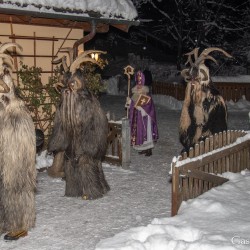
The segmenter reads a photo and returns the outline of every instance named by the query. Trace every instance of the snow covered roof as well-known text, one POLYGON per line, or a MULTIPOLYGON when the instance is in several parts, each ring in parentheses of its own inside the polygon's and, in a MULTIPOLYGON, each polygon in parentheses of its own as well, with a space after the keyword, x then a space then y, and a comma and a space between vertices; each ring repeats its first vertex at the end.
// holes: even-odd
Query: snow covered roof
POLYGON ((137 25, 139 21, 136 21, 137 11, 133 4, 131 0, 38 0, 34 1, 30 0, 0 0, 0 14, 5 14, 22 15, 35 17, 40 18, 65 19, 80 22, 89 22, 93 20, 103 23, 107 23, 113 25, 120 24, 124 24, 128 26, 133 25, 137 25))

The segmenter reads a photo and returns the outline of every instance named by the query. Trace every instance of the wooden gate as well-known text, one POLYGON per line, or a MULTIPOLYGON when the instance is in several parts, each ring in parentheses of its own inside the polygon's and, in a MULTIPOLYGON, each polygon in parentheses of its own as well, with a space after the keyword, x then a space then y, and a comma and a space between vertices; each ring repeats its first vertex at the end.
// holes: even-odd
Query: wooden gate
POLYGON ((121 120, 117 121, 109 121, 108 143, 108 146, 107 151, 105 157, 105 161, 109 163, 121 166, 125 169, 129 168, 130 160, 130 138, 129 121, 126 117, 121 120))

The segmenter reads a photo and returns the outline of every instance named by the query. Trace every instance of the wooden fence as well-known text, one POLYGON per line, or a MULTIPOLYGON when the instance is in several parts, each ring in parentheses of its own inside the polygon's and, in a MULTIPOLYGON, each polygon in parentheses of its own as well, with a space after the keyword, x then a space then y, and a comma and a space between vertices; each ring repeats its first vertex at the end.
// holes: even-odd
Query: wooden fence
POLYGON ((173 160, 172 165, 172 216, 176 215, 180 206, 182 201, 194 198, 213 188, 226 182, 229 180, 219 175, 225 172, 233 172, 235 173, 250 167, 250 138, 247 137, 239 142, 235 143, 238 138, 246 135, 246 131, 234 131, 228 130, 214 135, 195 145, 195 148, 190 149, 188 156, 186 152, 176 160, 173 160))
POLYGON ((176 99, 181 101, 184 100, 185 94, 185 86, 181 84, 177 84, 162 82, 153 82, 152 89, 152 94, 159 95, 166 95, 174 97, 176 99))
MULTIPOLYGON (((250 83, 236 83, 218 82, 214 82, 215 87, 219 90, 225 101, 228 101, 232 100, 236 102, 241 99, 243 95, 245 96, 246 100, 250 101, 250 83)), ((152 88, 152 93, 155 94, 166 95, 171 96, 178 100, 184 100, 185 94, 185 88, 184 84, 178 84, 162 82, 157 82, 157 81, 153 83, 152 88)))
POLYGON ((245 96, 246 100, 250 101, 250 83, 233 83, 221 82, 219 83, 215 83, 216 88, 218 89, 225 100, 228 101, 232 100, 235 102, 242 98, 243 94, 245 96))
POLYGON ((130 139, 129 120, 125 118, 119 121, 109 121, 108 143, 108 146, 104 161, 113 164, 120 166, 121 166, 125 169, 129 168, 130 160, 130 139))

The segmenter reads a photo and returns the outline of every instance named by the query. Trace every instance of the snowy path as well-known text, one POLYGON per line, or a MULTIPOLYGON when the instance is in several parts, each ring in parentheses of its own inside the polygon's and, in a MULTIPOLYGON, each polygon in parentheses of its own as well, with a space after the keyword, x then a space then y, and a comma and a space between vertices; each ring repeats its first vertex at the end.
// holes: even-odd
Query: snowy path
MULTIPOLYGON (((92 201, 85 201, 79 198, 74 198, 64 197, 64 189, 65 183, 60 179, 55 179, 48 177, 46 172, 38 174, 38 191, 36 196, 37 212, 37 216, 36 227, 29 232, 29 236, 21 239, 15 242, 4 242, 2 234, 0 241, 0 249, 37 250, 91 250, 95 249, 95 245, 102 239, 110 237, 131 227, 145 226, 155 218, 161 218, 170 216, 171 196, 171 185, 168 181, 168 174, 172 158, 180 152, 181 147, 178 141, 178 123, 180 111, 170 110, 162 106, 157 106, 157 115, 160 138, 153 151, 153 155, 150 157, 141 156, 132 150, 132 160, 130 170, 124 170, 119 167, 104 164, 104 169, 106 177, 112 190, 104 197, 100 199, 92 201)), ((125 97, 117 96, 107 96, 101 99, 104 110, 115 114, 118 119, 126 115, 124 108, 125 97)), ((229 119, 229 129, 249 129, 247 112, 239 112, 230 114, 229 119)))

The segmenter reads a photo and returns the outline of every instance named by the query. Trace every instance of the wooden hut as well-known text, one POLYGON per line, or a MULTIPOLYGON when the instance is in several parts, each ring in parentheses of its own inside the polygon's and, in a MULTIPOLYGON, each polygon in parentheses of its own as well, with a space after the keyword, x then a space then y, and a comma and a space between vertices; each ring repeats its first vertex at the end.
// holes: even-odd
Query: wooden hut
MULTIPOLYGON (((74 53, 78 53, 78 50, 84 50, 84 43, 94 38, 96 33, 104 33, 109 31, 110 25, 127 33, 131 26, 140 24, 133 17, 137 15, 136 10, 131 4, 131 0, 123 0, 123 6, 117 1, 111 0, 105 1, 99 0, 100 4, 95 8, 84 9, 82 8, 77 9, 75 1, 67 1, 67 5, 60 1, 47 0, 45 5, 44 1, 37 1, 31 4, 25 0, 21 0, 12 1, 2 0, 0 3, 0 43, 11 42, 15 42, 21 45, 23 49, 21 55, 16 52, 15 49, 8 51, 14 58, 13 76, 16 86, 23 85, 16 73, 20 70, 20 62, 29 67, 36 67, 41 68, 41 81, 43 85, 48 82, 48 78, 53 76, 55 65, 51 62, 58 57, 64 56, 60 51, 61 48, 68 47, 74 48, 74 53), (124 13, 117 11, 112 4, 116 3, 124 13), (105 4, 107 4, 107 10, 103 11, 105 4), (129 18, 127 18, 128 8, 131 8, 129 12, 129 18), (68 3, 72 3, 72 8, 68 7, 68 3), (60 6, 55 5, 61 2, 60 6)), ((41 128, 47 135, 51 127, 52 116, 44 113, 44 109, 40 106, 40 110, 32 115, 37 128, 41 128)), ((93 5, 93 1, 87 0, 77 1, 82 3, 82 6, 89 6, 93 5)), ((46 100, 47 104, 52 100, 46 100)))

